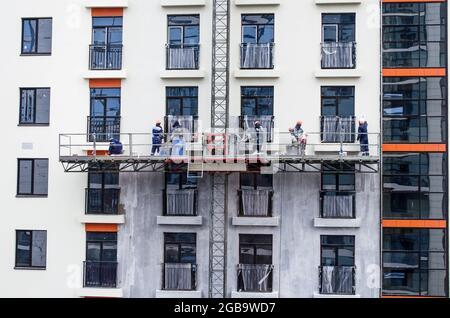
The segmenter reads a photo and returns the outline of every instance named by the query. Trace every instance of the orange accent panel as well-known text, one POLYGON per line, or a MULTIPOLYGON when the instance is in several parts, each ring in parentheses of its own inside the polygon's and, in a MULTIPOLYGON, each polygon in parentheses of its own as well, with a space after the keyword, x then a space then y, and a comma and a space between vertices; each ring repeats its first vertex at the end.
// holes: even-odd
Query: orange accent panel
POLYGON ((90 79, 89 82, 89 87, 92 88, 120 88, 121 86, 121 79, 90 79))
POLYGON ((383 219, 382 224, 384 228, 446 228, 447 224, 446 220, 384 220, 383 219))
POLYGON ((446 152, 446 144, 383 144, 382 148, 383 152, 446 152))
POLYGON ((426 76, 430 76, 428 77, 437 76, 446 76, 446 69, 444 68, 410 68, 394 69, 390 69, 384 68, 382 72, 383 76, 390 77, 405 77, 426 76))
POLYGON ((116 224, 99 224, 87 223, 89 224, 85 224, 85 228, 86 232, 118 232, 118 225, 116 224))
POLYGON ((123 8, 93 8, 92 7, 91 12, 92 17, 116 17, 123 16, 123 8))
MULTIPOLYGON (((109 155, 109 151, 107 150, 96 150, 96 155, 99 156, 107 156, 109 155)), ((88 156, 92 156, 94 155, 93 152, 95 151, 91 150, 88 150, 87 153, 88 156)))
POLYGON ((423 2, 446 2, 446 0, 382 0, 383 3, 406 3, 423 2))

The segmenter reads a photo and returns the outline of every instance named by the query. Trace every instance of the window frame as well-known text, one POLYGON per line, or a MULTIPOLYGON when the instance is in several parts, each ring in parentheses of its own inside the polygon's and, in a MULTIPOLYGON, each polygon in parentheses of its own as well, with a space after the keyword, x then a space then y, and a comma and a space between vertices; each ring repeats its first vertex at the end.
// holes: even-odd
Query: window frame
POLYGON ((172 115, 175 116, 191 116, 195 119, 198 118, 199 108, 199 87, 197 86, 166 86, 165 89, 166 111, 166 116, 169 116, 169 101, 172 100, 176 100, 180 101, 180 114, 172 115), (194 89, 196 89, 197 95, 195 96, 184 95, 174 96, 170 96, 169 97, 168 90, 173 88, 194 89), (185 115, 184 100, 190 98, 196 98, 197 105, 196 110, 196 115, 185 115))
POLYGON ((252 234, 240 233, 238 238, 239 240, 238 245, 239 243, 239 250, 238 248, 239 258, 239 264, 258 265, 273 265, 274 258, 273 251, 273 235, 271 234, 252 234), (270 245, 271 255, 271 263, 269 264, 263 263, 259 263, 257 262, 257 258, 258 256, 257 251, 259 247, 269 247, 270 245), (250 243, 243 243, 241 242, 241 238, 242 236, 246 236, 259 237, 266 236, 271 238, 271 243, 260 243, 256 242, 250 243), (243 263, 243 257, 241 252, 241 248, 245 246, 253 248, 253 262, 251 263, 243 263))
POLYGON ((356 236, 354 235, 320 235, 320 262, 321 266, 332 266, 336 267, 345 266, 355 267, 356 261, 356 236), (340 265, 339 262, 339 257, 338 250, 344 248, 352 248, 353 254, 353 265, 340 265), (339 244, 324 244, 323 242, 323 238, 325 237, 352 237, 353 239, 353 245, 339 244), (323 249, 326 248, 333 249, 335 252, 335 260, 334 260, 337 265, 324 265, 323 260, 323 249))
POLYGON ((168 13, 166 23, 167 21, 167 30, 166 28, 167 36, 167 45, 171 46, 190 47, 196 47, 200 45, 201 27, 200 29, 201 23, 201 15, 198 13, 195 14, 169 14, 168 13), (175 17, 173 16, 180 17, 197 17, 199 22, 197 23, 199 24, 191 24, 187 25, 185 24, 181 24, 171 25, 170 22, 170 17, 175 17), (186 44, 185 31, 186 27, 192 27, 194 26, 198 27, 198 42, 196 43, 192 43, 186 44), (179 44, 171 44, 170 31, 171 28, 177 29, 181 29, 181 43, 179 44))
POLYGON ((353 98, 353 113, 352 117, 355 117, 355 106, 356 90, 354 85, 322 85, 321 87, 320 85, 321 91, 321 117, 328 116, 330 115, 324 115, 324 99, 332 99, 336 101, 335 112, 337 117, 347 117, 339 115, 340 111, 340 102, 341 98, 353 98), (323 92, 324 89, 328 89, 330 88, 334 88, 338 89, 345 88, 351 88, 352 90, 352 95, 346 96, 341 95, 329 96, 325 96, 323 92))
POLYGON ((86 234, 85 255, 85 261, 88 262, 96 262, 101 263, 106 262, 110 263, 111 262, 117 263, 118 249, 118 237, 117 232, 95 232, 98 233, 102 233, 115 234, 115 240, 94 240, 88 239, 88 235, 92 232, 87 231, 86 234), (114 261, 104 261, 103 258, 103 251, 104 243, 115 243, 116 247, 115 252, 116 250, 116 260, 114 261), (89 252, 88 254, 89 249, 88 247, 90 243, 99 244, 100 244, 100 259, 99 261, 93 260, 89 260, 88 258, 89 252))
POLYGON ((51 88, 49 87, 22 87, 20 88, 19 89, 19 121, 18 126, 50 126, 50 118, 51 96, 51 88), (49 114, 47 123, 36 123, 36 111, 37 95, 39 90, 48 90, 49 92, 49 99, 48 112, 49 114), (33 91, 34 97, 33 114, 33 122, 22 122, 22 109, 24 105, 22 105, 22 95, 24 91, 33 91))
POLYGON ((49 166, 50 168, 50 162, 48 158, 17 158, 17 178, 16 197, 20 198, 21 197, 27 197, 46 198, 48 197, 48 193, 49 191, 48 187, 50 171, 49 166), (35 170, 35 161, 38 160, 47 161, 47 193, 45 194, 34 194, 34 190, 35 170), (30 161, 32 162, 31 181, 31 192, 29 193, 20 193, 19 188, 20 190, 20 162, 22 161, 30 161))
POLYGON ((272 85, 262 85, 258 86, 253 85, 249 86, 240 86, 241 90, 240 95, 241 101, 241 116, 274 116, 275 100, 275 87, 272 85), (268 88, 272 89, 272 95, 266 95, 248 96, 244 95, 243 90, 246 89, 265 89, 268 88), (261 114, 259 103, 260 98, 261 99, 271 99, 271 114, 269 115, 265 115, 261 114), (244 100, 247 99, 251 99, 255 101, 255 106, 254 110, 256 114, 254 115, 245 115, 243 109, 244 111, 244 100))
POLYGON ((274 44, 275 42, 275 13, 242 13, 240 18, 241 28, 241 43, 243 44, 247 44, 252 42, 244 42, 244 28, 247 27, 252 27, 256 29, 255 45, 256 44, 274 44), (273 23, 267 23, 263 24, 259 23, 253 24, 244 24, 243 22, 244 16, 263 16, 265 15, 269 15, 273 16, 273 23), (260 29, 265 27, 268 26, 272 26, 273 28, 273 41, 271 42, 260 42, 260 38, 259 37, 260 33, 260 29))
POLYGON ((19 270, 46 270, 47 268, 47 230, 36 230, 20 229, 16 229, 15 232, 15 264, 14 269, 19 270), (45 233, 46 241, 45 240, 46 252, 45 265, 43 266, 33 266, 32 263, 32 257, 33 253, 32 249, 33 243, 33 232, 43 232, 45 233), (30 237, 29 254, 30 262, 29 266, 22 265, 18 265, 18 240, 19 232, 29 232, 31 233, 30 237))
POLYGON ((197 244, 198 236, 196 232, 164 232, 163 235, 163 259, 165 264, 169 263, 173 263, 167 261, 168 257, 167 256, 167 245, 176 245, 178 249, 178 253, 177 257, 178 261, 177 264, 189 264, 196 265, 197 259, 197 244), (180 240, 178 240, 175 242, 167 242, 166 234, 188 234, 192 235, 193 234, 195 238, 195 242, 184 242, 180 240), (182 249, 181 246, 183 245, 187 245, 191 247, 192 247, 195 252, 195 259, 193 263, 189 262, 181 262, 182 249))
POLYGON ((53 18, 51 17, 22 17, 21 20, 21 25, 22 29, 21 34, 21 51, 20 55, 23 56, 51 56, 53 47, 50 48, 50 52, 37 52, 37 50, 39 46, 39 20, 49 20, 51 21, 52 29, 52 47, 53 45, 53 18), (36 41, 36 52, 25 52, 24 49, 24 38, 25 32, 24 27, 25 21, 36 21, 36 36, 37 34, 36 41))
POLYGON ((336 26, 336 37, 337 41, 333 42, 329 41, 328 43, 356 43, 357 33, 357 24, 356 26, 357 18, 357 12, 322 12, 321 17, 321 42, 324 43, 324 26, 336 26), (324 23, 324 16, 326 15, 353 15, 354 17, 355 22, 353 23, 354 29, 354 35, 353 33, 354 40, 350 41, 342 41, 340 38, 340 32, 342 25, 353 25, 349 23, 324 23))

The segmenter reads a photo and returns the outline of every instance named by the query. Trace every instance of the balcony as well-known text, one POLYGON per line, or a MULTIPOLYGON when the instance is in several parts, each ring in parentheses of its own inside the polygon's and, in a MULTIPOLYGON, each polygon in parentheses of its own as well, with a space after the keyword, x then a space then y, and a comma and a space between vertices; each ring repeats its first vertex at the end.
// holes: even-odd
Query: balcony
POLYGON ((259 121, 264 129, 265 130, 263 139, 266 139, 262 142, 272 142, 274 133, 274 116, 267 115, 251 116, 246 115, 242 116, 239 116, 240 127, 244 130, 246 134, 249 139, 256 139, 254 128, 254 122, 259 121))
POLYGON ((320 196, 320 214, 321 218, 351 219, 355 218, 355 192, 349 191, 321 191, 320 196))
POLYGON ((241 56, 240 65, 241 69, 273 69, 274 67, 273 59, 274 51, 274 43, 257 44, 255 43, 241 43, 240 48, 241 56))
POLYGON ((166 70, 199 70, 200 44, 188 44, 182 45, 166 44, 166 70))
POLYGON ((196 289, 196 279, 197 265, 189 263, 163 263, 162 280, 162 290, 173 290, 188 291, 196 289))
POLYGON ((197 216, 197 199, 198 195, 197 190, 193 189, 180 189, 178 190, 168 189, 164 191, 164 216, 197 216))
POLYGON ((112 188, 86 188, 86 199, 85 214, 94 214, 117 215, 118 213, 119 202, 120 194, 120 189, 112 188))
POLYGON ((88 137, 88 142, 108 142, 112 138, 119 140, 120 138, 120 124, 121 116, 98 116, 92 117, 87 117, 88 137))
POLYGON ((116 288, 117 282, 117 262, 103 262, 89 261, 85 261, 84 264, 84 278, 83 276, 84 287, 90 287, 99 288, 97 287, 106 288, 116 288))
POLYGON ((250 190, 244 189, 238 191, 239 199, 239 216, 244 217, 272 217, 272 206, 273 190, 250 190))
POLYGON ((89 45, 89 70, 122 70, 122 45, 89 45))
POLYGON ((356 130, 355 117, 353 116, 344 117, 334 116, 321 116, 321 143, 354 143, 356 138, 356 130))
POLYGON ((350 295, 355 295, 355 266, 319 266, 319 288, 320 294, 350 295))
POLYGON ((321 65, 322 69, 356 69, 356 42, 326 42, 321 44, 321 65))
POLYGON ((238 288, 237 286, 239 292, 261 292, 263 293, 272 292, 272 280, 273 264, 238 264, 237 268, 238 288))

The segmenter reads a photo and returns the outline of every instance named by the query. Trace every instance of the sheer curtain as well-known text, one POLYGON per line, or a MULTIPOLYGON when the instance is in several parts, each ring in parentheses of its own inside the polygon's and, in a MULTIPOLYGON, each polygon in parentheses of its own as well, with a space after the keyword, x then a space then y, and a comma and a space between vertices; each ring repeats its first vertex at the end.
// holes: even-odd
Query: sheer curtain
POLYGON ((353 55, 353 42, 326 42, 322 44, 322 67, 327 68, 354 68, 353 55))
POLYGON ((258 44, 254 43, 248 43, 243 46, 243 56, 242 68, 272 68, 271 53, 271 43, 258 44))
POLYGON ((353 272, 354 268, 351 266, 322 266, 321 281, 321 293, 326 294, 353 294, 353 272))
POLYGON ((240 274, 242 278, 244 291, 256 291, 265 292, 269 291, 269 280, 270 274, 273 269, 273 265, 269 264, 238 264, 238 275, 240 274))
POLYGON ((195 57, 195 48, 191 47, 182 47, 178 48, 170 47, 168 49, 168 69, 192 69, 196 68, 195 57))
POLYGON ((342 142, 353 142, 355 133, 353 130, 354 124, 354 118, 351 116, 347 117, 327 116, 323 116, 322 121, 322 142, 333 142, 337 143, 342 142))
POLYGON ((171 290, 189 290, 193 289, 192 282, 192 264, 188 263, 166 263, 164 265, 165 273, 164 271, 165 284, 164 288, 171 290))
POLYGON ((195 189, 186 189, 172 190, 168 189, 166 193, 166 197, 167 215, 195 215, 195 189))
POLYGON ((249 116, 245 115, 247 116, 243 116, 243 128, 245 132, 250 139, 251 142, 256 143, 256 134, 254 126, 255 121, 259 121, 264 129, 264 133, 262 137, 263 144, 268 141, 269 143, 272 139, 273 129, 273 116, 266 115, 256 116, 249 116))
POLYGON ((264 216, 262 217, 268 216, 269 208, 269 202, 270 190, 251 190, 243 189, 242 192, 242 210, 244 216, 264 216))
POLYGON ((322 216, 325 218, 353 218, 353 195, 345 195, 325 194, 323 198, 323 207, 322 216))

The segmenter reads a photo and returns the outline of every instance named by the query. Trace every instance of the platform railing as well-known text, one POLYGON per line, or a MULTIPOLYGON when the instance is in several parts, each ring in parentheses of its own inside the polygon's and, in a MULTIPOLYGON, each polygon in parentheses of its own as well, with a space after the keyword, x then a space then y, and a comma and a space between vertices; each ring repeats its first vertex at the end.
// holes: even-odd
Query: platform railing
POLYGON ((380 134, 376 133, 368 133, 368 144, 364 145, 369 151, 361 151, 361 144, 342 141, 357 139, 358 133, 343 133, 343 137, 339 138, 340 142, 332 143, 323 143, 321 139, 322 133, 308 133, 303 136, 297 137, 288 132, 272 132, 273 140, 269 143, 264 133, 256 133, 248 134, 245 130, 229 131, 221 136, 216 134, 204 133, 195 134, 195 139, 191 132, 165 135, 161 144, 156 145, 152 144, 152 133, 121 133, 116 136, 121 143, 123 149, 121 153, 112 155, 108 154, 109 142, 100 142, 96 140, 106 140, 102 134, 60 134, 59 139, 59 148, 60 160, 88 157, 95 160, 104 160, 108 157, 117 159, 122 158, 132 159, 143 158, 201 161, 206 160, 226 160, 232 162, 243 159, 258 159, 265 158, 269 160, 285 159, 290 158, 299 160, 310 157, 321 158, 332 157, 370 159, 379 158, 381 149, 380 134), (159 146, 159 150, 155 156, 151 155, 152 146, 159 146), (216 138, 211 138, 212 134, 216 138))

